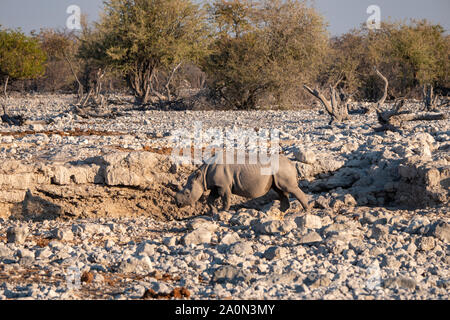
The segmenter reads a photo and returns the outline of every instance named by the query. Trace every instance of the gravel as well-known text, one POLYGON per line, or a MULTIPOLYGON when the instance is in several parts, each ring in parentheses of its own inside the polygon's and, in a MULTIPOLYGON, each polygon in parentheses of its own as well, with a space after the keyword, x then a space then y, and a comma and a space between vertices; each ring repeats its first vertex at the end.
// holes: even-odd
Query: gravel
POLYGON ((234 199, 231 210, 206 216, 199 202, 189 215, 172 219, 170 198, 152 205, 154 198, 149 198, 152 191, 159 195, 185 182, 194 166, 173 167, 171 163, 148 158, 148 163, 163 172, 164 189, 153 191, 153 181, 142 172, 135 174, 130 170, 143 159, 132 162, 130 156, 122 158, 109 167, 96 168, 101 164, 89 163, 73 178, 70 171, 55 170, 52 181, 45 173, 51 168, 45 165, 37 171, 36 179, 48 179, 48 185, 56 191, 35 196, 39 188, 24 190, 20 184, 30 178, 25 171, 22 176, 0 173, 0 209, 11 207, 8 201, 27 201, 29 211, 37 210, 40 205, 66 197, 69 203, 75 203, 84 191, 96 202, 98 214, 91 213, 89 206, 76 208, 82 213, 75 215, 70 210, 59 216, 23 218, 0 214, 0 299, 140 299, 149 288, 162 295, 182 286, 189 290, 191 299, 369 299, 449 299, 450 265, 448 202, 442 198, 449 158, 449 121, 410 122, 407 130, 394 133, 374 133, 372 128, 377 124, 376 115, 352 114, 352 121, 329 127, 327 117, 319 114, 318 110, 238 112, 224 111, 136 111, 128 104, 117 106, 120 116, 113 120, 98 118, 84 119, 71 112, 72 96, 32 96, 10 100, 9 112, 30 114, 31 127, 11 127, 0 123, 0 158, 4 164, 14 159, 24 164, 35 164, 42 160, 73 165, 77 161, 100 156, 126 148, 129 153, 142 151, 145 147, 166 148, 173 146, 172 135, 175 129, 190 128, 195 120, 201 119, 205 128, 279 128, 283 152, 295 161, 300 177, 299 184, 316 204, 307 214, 296 200, 291 199, 291 207, 282 218, 278 199, 237 205, 242 199, 234 199), (102 187, 92 170, 111 170, 106 176, 112 191, 110 199, 125 198, 110 214, 100 210, 112 205, 97 189, 102 187), (403 206, 413 198, 424 204, 419 208, 403 206), (93 135, 58 134, 76 131, 100 131, 93 135), (428 179, 430 184, 426 192, 416 186, 428 179), (122 214, 138 207, 142 214, 122 214), (437 164, 441 179, 433 181, 437 164), (33 129, 40 132, 18 134, 33 129), (5 189, 6 182, 16 189, 5 189), (17 189, 24 198, 17 200, 17 189), (393 197, 404 205, 391 202, 393 197))

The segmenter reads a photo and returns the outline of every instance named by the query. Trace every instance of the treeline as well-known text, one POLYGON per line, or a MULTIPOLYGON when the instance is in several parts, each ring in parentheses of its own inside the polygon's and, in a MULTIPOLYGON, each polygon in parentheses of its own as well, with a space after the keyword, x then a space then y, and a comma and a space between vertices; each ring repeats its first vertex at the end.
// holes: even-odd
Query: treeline
POLYGON ((99 21, 89 26, 83 18, 81 32, 45 30, 26 36, 21 31, 0 29, 0 70, 5 96, 8 83, 17 90, 26 90, 44 92, 76 92, 80 100, 106 92, 128 92, 134 95, 138 103, 145 104, 157 101, 173 101, 190 92, 207 92, 209 101, 218 105, 242 109, 274 107, 285 108, 300 106, 307 94, 302 87, 307 84, 318 88, 332 86, 353 95, 354 99, 374 101, 382 94, 382 84, 374 70, 376 66, 389 80, 391 97, 419 98, 425 86, 433 86, 437 92, 447 95, 450 86, 449 69, 450 37, 441 26, 424 21, 383 22, 380 29, 370 30, 364 25, 338 37, 329 38, 325 18, 303 1, 285 0, 262 0, 258 2, 247 0, 216 0, 200 6, 191 0, 109 0, 104 2, 104 10, 99 21))

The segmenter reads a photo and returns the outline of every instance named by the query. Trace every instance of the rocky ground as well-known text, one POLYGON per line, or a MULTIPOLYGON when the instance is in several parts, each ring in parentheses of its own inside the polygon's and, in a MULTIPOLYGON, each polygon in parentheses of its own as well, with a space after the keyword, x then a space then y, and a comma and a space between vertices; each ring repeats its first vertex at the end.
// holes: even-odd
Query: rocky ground
MULTIPOLYGON (((450 120, 408 122, 400 132, 375 132, 377 116, 358 113, 362 105, 355 103, 351 122, 330 126, 328 117, 321 110, 236 112, 139 110, 131 104, 124 102, 109 105, 108 109, 79 114, 72 105, 73 96, 28 96, 8 100, 9 113, 26 115, 27 123, 23 126, 0 125, 0 299, 139 299, 144 298, 231 299, 449 299, 450 228, 449 221, 450 153, 450 120), (173 194, 196 166, 174 164, 169 157, 174 145, 174 132, 181 128, 191 128, 194 121, 202 121, 202 128, 279 129, 281 150, 297 165, 300 186, 316 204, 309 213, 302 212, 299 202, 291 198, 291 206, 283 220, 273 195, 249 202, 234 196, 231 210, 208 215, 203 199, 194 208, 178 209, 173 200, 173 194)), ((409 107, 412 111, 420 107, 412 102, 409 107)))

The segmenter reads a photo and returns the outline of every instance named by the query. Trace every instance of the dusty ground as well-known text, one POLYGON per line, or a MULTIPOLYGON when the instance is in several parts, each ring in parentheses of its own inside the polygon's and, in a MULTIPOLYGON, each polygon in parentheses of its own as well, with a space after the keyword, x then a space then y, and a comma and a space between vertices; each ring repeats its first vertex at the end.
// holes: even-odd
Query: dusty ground
MULTIPOLYGON (((450 120, 409 122, 401 132, 375 133, 376 116, 357 113, 362 104, 355 104, 351 122, 328 127, 329 118, 319 110, 238 112, 136 110, 132 104, 111 104, 107 110, 97 110, 98 116, 83 117, 73 112, 72 96, 31 96, 9 100, 8 111, 29 116, 27 125, 18 127, 0 123, 0 299, 137 299, 141 298, 238 299, 449 299, 449 250, 450 120), (195 121, 202 121, 203 129, 279 129, 281 150, 297 165, 300 186, 316 204, 306 216, 297 200, 291 199, 291 207, 284 219, 280 219, 279 203, 272 195, 250 202, 234 196, 231 211, 208 215, 203 199, 193 208, 177 209, 172 196, 196 167, 175 165, 168 156, 176 145, 173 140, 175 129, 192 128, 195 121), (110 118, 103 117, 109 109, 110 118)), ((420 106, 411 102, 409 109, 414 110, 420 106)))

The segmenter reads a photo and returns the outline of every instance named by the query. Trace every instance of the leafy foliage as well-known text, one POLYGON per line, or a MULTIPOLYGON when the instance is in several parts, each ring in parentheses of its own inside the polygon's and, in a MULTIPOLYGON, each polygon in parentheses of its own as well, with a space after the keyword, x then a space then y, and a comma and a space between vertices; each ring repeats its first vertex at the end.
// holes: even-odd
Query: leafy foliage
POLYGON ((41 47, 37 39, 25 35, 19 30, 0 30, 0 75, 14 79, 28 79, 40 76, 44 73, 44 64, 46 60, 46 56, 41 47))
POLYGON ((390 86, 390 93, 396 96, 414 96, 424 84, 445 87, 449 88, 449 67, 450 37, 445 34, 445 30, 439 25, 434 25, 425 20, 417 21, 413 19, 410 23, 400 22, 382 22, 380 30, 370 30, 364 26, 331 40, 332 51, 326 62, 325 71, 319 79, 321 83, 334 83, 341 78, 341 87, 353 91, 358 91, 359 97, 374 100, 379 96, 382 85, 373 70, 374 66, 378 67, 389 80, 390 86))
POLYGON ((327 47, 327 36, 323 19, 312 9, 307 7, 304 2, 294 1, 268 0, 260 2, 235 0, 231 1, 217 0, 210 5, 209 11, 216 30, 215 39, 212 47, 213 53, 205 60, 203 65, 211 80, 211 85, 217 95, 221 96, 229 106, 244 109, 254 108, 258 105, 265 106, 275 104, 281 107, 291 107, 295 102, 294 98, 302 83, 317 76, 318 67, 327 47))
POLYGON ((105 9, 100 21, 96 26, 95 30, 86 35, 80 52, 82 57, 93 59, 100 65, 108 66, 125 76, 137 99, 143 103, 147 103, 152 89, 152 81, 158 69, 171 69, 185 61, 194 61, 204 54, 207 41, 207 28, 204 12, 195 4, 189 0, 109 0, 104 3, 105 9))

